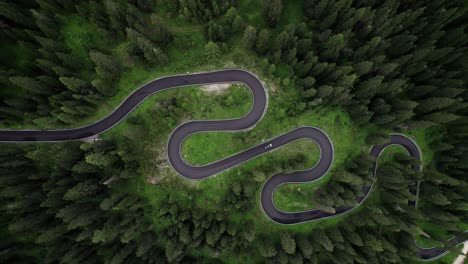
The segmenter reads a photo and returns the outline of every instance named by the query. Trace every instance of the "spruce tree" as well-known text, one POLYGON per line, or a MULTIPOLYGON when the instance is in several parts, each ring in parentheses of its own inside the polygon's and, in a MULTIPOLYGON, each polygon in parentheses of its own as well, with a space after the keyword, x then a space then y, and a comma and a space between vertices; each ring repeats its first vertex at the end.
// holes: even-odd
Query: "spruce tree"
POLYGON ((283 7, 282 0, 274 0, 270 1, 265 1, 265 6, 264 15, 267 23, 270 27, 274 27, 278 22, 282 12, 283 7))
POLYGON ((243 42, 246 47, 251 49, 252 48, 254 47, 256 42, 257 36, 257 32, 255 28, 251 26, 247 26, 244 32, 243 38, 243 42))
POLYGON ((286 253, 291 255, 295 253, 296 249, 296 244, 295 240, 289 233, 285 232, 284 231, 281 235, 281 244, 283 249, 286 253))
POLYGON ((213 42, 209 41, 204 47, 204 51, 205 59, 208 61, 215 61, 221 56, 221 52, 217 44, 213 42))
POLYGON ((255 45, 256 51, 262 54, 266 53, 269 48, 270 44, 270 34, 269 30, 265 29, 262 29, 259 33, 255 45))

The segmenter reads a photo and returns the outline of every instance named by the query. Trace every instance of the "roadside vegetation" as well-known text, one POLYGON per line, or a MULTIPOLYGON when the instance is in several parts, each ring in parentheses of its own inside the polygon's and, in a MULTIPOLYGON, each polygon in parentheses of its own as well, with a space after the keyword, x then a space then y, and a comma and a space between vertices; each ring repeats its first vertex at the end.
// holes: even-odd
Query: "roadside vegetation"
MULTIPOLYGON (((464 63, 466 56, 466 4, 461 1, 439 1, 432 3, 417 1, 257 1, 251 0, 177 1, 105 1, 8 1, 0 3, 2 27, 0 117, 0 128, 69 128, 92 123, 109 114, 132 92, 153 79, 169 75, 240 67, 255 74, 264 82, 269 94, 269 107, 261 122, 250 131, 235 133, 204 133, 191 136, 184 142, 182 154, 187 162, 198 165, 206 164, 239 152, 301 126, 315 126, 326 132, 334 143, 335 155, 331 171, 318 181, 305 184, 285 184, 276 190, 274 198, 277 207, 285 211, 299 211, 316 208, 330 213, 343 206, 355 206, 364 186, 375 185, 363 205, 349 213, 324 220, 289 226, 276 224, 264 215, 258 199, 265 179, 277 173, 306 169, 315 165, 320 157, 318 145, 306 140, 298 141, 249 161, 237 167, 202 181, 190 181, 176 174, 166 161, 166 146, 169 135, 179 124, 191 120, 238 118, 249 111, 252 99, 246 87, 236 84, 219 94, 209 93, 198 87, 171 89, 148 98, 128 118, 100 136, 101 141, 27 144, 0 144, 0 236, 0 263, 141 263, 180 262, 265 263, 417 263, 414 237, 424 246, 441 246, 448 237, 466 229, 466 139, 466 77, 464 63), (380 157, 377 178, 373 179, 369 150, 372 145, 385 143, 389 134, 396 132, 412 136, 423 152, 424 173, 415 173, 409 166, 414 163, 401 148, 391 147, 380 157), (421 183, 419 207, 413 210, 407 203, 416 198, 408 191, 419 179, 421 183)), ((436 262, 447 263, 456 255, 455 251, 436 262)))

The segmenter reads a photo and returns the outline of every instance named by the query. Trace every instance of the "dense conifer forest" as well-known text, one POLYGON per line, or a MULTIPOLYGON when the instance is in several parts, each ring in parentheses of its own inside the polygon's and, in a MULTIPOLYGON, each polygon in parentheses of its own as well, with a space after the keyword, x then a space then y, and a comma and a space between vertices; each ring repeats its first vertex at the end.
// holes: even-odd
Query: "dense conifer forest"
MULTIPOLYGON (((317 126, 331 132, 338 157, 325 181, 284 190, 285 194, 305 198, 310 207, 333 213, 339 207, 356 205, 356 197, 362 196, 362 187, 375 183, 370 198, 352 213, 331 219, 291 226, 283 226, 270 222, 261 210, 258 201, 262 183, 274 173, 299 169, 319 158, 315 146, 293 148, 263 156, 205 182, 190 182, 177 175, 166 162, 165 149, 169 134, 178 124, 191 119, 232 118, 249 110, 251 102, 244 87, 231 87, 225 95, 203 96, 197 87, 168 92, 145 102, 122 123, 102 135, 102 140, 91 142, 0 144, 0 263, 409 263, 418 263, 414 240, 423 245, 445 247, 447 239, 468 229, 468 192, 466 176, 468 164, 468 119, 467 94, 468 68, 467 0, 417 0, 273 0, 269 1, 243 0, 84 0, 0 0, 0 18, 2 46, 0 53, 0 129, 44 129, 76 127, 93 122, 110 113, 129 93, 148 81, 161 76, 226 68, 243 68, 257 74, 269 89, 270 105, 263 124, 246 133, 199 135, 187 144, 187 154, 196 153, 194 163, 208 163, 230 153, 223 143, 235 145, 239 151, 278 135, 282 128, 272 128, 267 124, 316 125, 303 120, 318 120, 317 126), (377 179, 373 178, 369 146, 386 142, 391 132, 409 134, 422 146, 424 170, 420 174, 409 167, 416 162, 399 150, 389 151, 378 165, 377 179), (421 186, 416 209, 407 204, 417 198, 407 190, 419 182, 421 186)), ((450 263, 457 254, 457 248, 451 248, 452 253, 437 262, 450 263)))

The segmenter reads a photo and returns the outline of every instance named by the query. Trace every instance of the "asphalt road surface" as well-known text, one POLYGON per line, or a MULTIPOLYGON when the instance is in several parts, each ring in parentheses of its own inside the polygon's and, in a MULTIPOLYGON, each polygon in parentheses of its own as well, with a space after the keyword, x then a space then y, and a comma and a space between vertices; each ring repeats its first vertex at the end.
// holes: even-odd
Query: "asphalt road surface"
MULTIPOLYGON (((256 146, 221 160, 202 166, 194 166, 186 163, 181 156, 181 147, 184 140, 192 134, 211 131, 238 131, 251 129, 260 121, 267 108, 268 99, 267 93, 260 80, 254 75, 246 71, 234 69, 211 72, 170 76, 157 79, 142 86, 126 98, 112 113, 95 123, 77 128, 56 130, 0 130, 0 142, 53 142, 82 139, 101 134, 121 121, 148 97, 158 92, 177 87, 226 82, 238 82, 246 84, 250 89, 253 96, 253 104, 251 109, 244 117, 227 120, 190 121, 182 124, 174 130, 168 141, 168 159, 173 168, 181 175, 192 180, 199 180, 212 176, 285 145, 300 139, 308 139, 314 141, 319 146, 321 155, 318 163, 312 168, 287 174, 276 174, 266 181, 261 192, 261 206, 266 215, 272 220, 281 224, 296 224, 331 217, 349 212, 357 207, 336 208, 336 213, 332 214, 315 209, 301 212, 282 212, 275 207, 273 200, 273 195, 276 188, 285 183, 303 183, 317 180, 326 174, 330 168, 333 161, 334 153, 333 144, 326 133, 317 128, 311 127, 300 127, 256 146)), ((399 145, 406 149, 410 156, 421 160, 420 152, 416 144, 406 136, 394 134, 390 136, 389 143, 372 147, 370 154, 376 158, 374 162, 374 177, 376 172, 378 158, 388 145, 399 145)), ((441 248, 420 248, 419 254, 422 259, 433 259, 445 254, 448 250, 441 248)), ((356 198, 359 204, 363 202, 371 191, 372 185, 363 189, 364 196, 356 198)), ((447 242, 454 245, 463 242, 461 236, 457 236, 447 242)), ((419 185, 409 190, 417 195, 419 191, 419 185)), ((421 171, 421 166, 414 166, 415 170, 421 171)), ((416 206, 416 201, 410 201, 411 205, 416 206)))

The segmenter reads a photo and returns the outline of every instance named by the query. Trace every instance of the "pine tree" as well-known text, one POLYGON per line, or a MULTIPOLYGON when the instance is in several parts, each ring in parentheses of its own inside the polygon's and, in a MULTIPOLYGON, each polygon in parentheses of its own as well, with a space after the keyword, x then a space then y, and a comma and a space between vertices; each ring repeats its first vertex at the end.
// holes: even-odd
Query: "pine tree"
POLYGON ((32 15, 33 15, 35 19, 35 23, 45 35, 47 38, 56 39, 60 39, 61 36, 59 30, 58 30, 60 27, 54 16, 50 13, 46 11, 39 11, 33 10, 32 15))
POLYGON ((338 58, 341 48, 342 50, 345 46, 344 34, 338 34, 333 36, 332 36, 323 44, 324 48, 320 54, 320 58, 323 60, 335 60, 338 58))
POLYGON ((124 263, 125 263, 125 259, 131 254, 132 254, 136 247, 135 243, 128 243, 124 245, 123 244, 119 251, 115 253, 109 263, 117 264, 124 263))
POLYGON ((426 113, 431 112, 435 110, 439 110, 447 107, 455 103, 455 100, 451 98, 439 97, 435 97, 426 99, 417 102, 420 104, 415 108, 416 112, 421 113, 426 113))
POLYGON ((87 87, 87 83, 84 81, 80 79, 71 77, 60 77, 59 80, 70 90, 77 93, 81 93, 83 89, 87 87))
POLYGON ((156 239, 152 232, 147 232, 143 237, 137 247, 136 254, 138 256, 142 256, 146 254, 156 243, 156 239))
POLYGON ((264 54, 266 53, 269 47, 270 43, 270 34, 269 30, 265 29, 263 29, 259 32, 258 37, 255 46, 257 52, 264 54))
POLYGON ((356 97, 362 100, 370 99, 378 92, 378 88, 382 86, 382 82, 384 78, 383 76, 376 76, 374 77, 369 79, 361 83, 358 87, 356 91, 356 97))
POLYGON ((227 11, 225 15, 224 16, 228 23, 232 24, 238 15, 238 13, 235 7, 230 7, 227 11))
POLYGON ((315 230, 313 234, 314 239, 327 251, 332 252, 334 248, 333 244, 325 232, 321 230, 315 230))
POLYGON ((234 21, 233 20, 231 27, 232 25, 232 32, 236 33, 240 31, 245 27, 245 23, 241 17, 242 16, 237 16, 234 21))
POLYGON ((291 255, 295 253, 296 249, 296 244, 295 240, 289 233, 285 232, 281 233, 281 244, 283 249, 286 253, 291 255))
POLYGON ((92 60, 93 60, 97 67, 96 66, 96 71, 101 77, 106 78, 113 80, 117 78, 120 72, 120 66, 118 62, 114 60, 111 56, 107 55, 104 54, 100 52, 95 52, 93 51, 89 53, 89 54, 92 60))
POLYGON ((97 193, 98 189, 97 183, 93 181, 84 181, 86 182, 81 182, 77 184, 77 185, 70 189, 66 192, 63 198, 68 201, 77 200, 92 196, 97 193))
POLYGON ((454 114, 449 113, 445 112, 438 112, 434 113, 421 117, 421 119, 429 121, 434 123, 441 124, 451 122, 459 118, 461 118, 460 117, 454 114))
POLYGON ((221 11, 218 5, 216 0, 213 0, 212 3, 213 13, 215 17, 219 16, 221 13, 221 11))
POLYGON ((67 231, 67 229, 62 225, 58 225, 54 226, 49 228, 49 229, 42 231, 42 232, 36 239, 36 243, 44 244, 45 243, 50 243, 64 235, 67 231))
POLYGON ((250 49, 254 47, 256 42, 257 36, 257 32, 255 28, 251 26, 247 26, 244 32, 243 38, 243 42, 246 47, 250 49))
POLYGON ((138 37, 137 40, 137 44, 139 48, 143 51, 145 59, 149 62, 158 65, 163 65, 167 64, 169 60, 166 54, 159 48, 154 46, 154 44, 146 38, 144 37, 138 37))
POLYGON ((175 262, 179 261, 183 258, 184 254, 184 247, 179 243, 173 239, 170 239, 166 244, 165 248, 165 252, 167 260, 170 262, 175 262))
POLYGON ((126 4, 124 3, 116 2, 108 0, 105 0, 104 3, 105 10, 104 10, 107 14, 107 16, 111 23, 111 25, 114 31, 118 33, 123 32, 123 31, 127 25, 125 18, 125 14, 126 4))
POLYGON ((267 23, 270 27, 274 27, 277 23, 278 22, 282 12, 283 7, 282 0, 273 0, 269 1, 266 1, 265 5, 264 15, 267 23))
POLYGON ((346 234, 346 238, 353 244, 359 247, 362 247, 364 244, 360 236, 357 232, 353 231, 349 231, 344 234, 346 234))
POLYGON ((209 61, 215 61, 221 56, 221 52, 217 44, 213 42, 209 41, 204 47, 204 51, 205 59, 209 61))
POLYGON ((226 227, 224 223, 216 223, 218 224, 213 224, 211 225, 209 230, 207 230, 206 235, 206 243, 209 245, 214 246, 221 236, 225 231, 226 227))
POLYGON ((389 137, 387 133, 378 131, 380 132, 373 133, 368 135, 366 139, 366 143, 372 145, 382 145, 389 142, 389 137))
POLYGON ((341 170, 334 173, 334 180, 336 180, 338 182, 349 183, 347 184, 353 185, 362 186, 363 183, 361 178, 358 176, 346 171, 341 171, 341 170))
POLYGON ((301 252, 305 259, 310 259, 313 253, 313 249, 312 244, 311 244, 306 236, 299 236, 296 241, 297 241, 297 245, 301 252))
POLYGON ((22 8, 16 4, 15 3, 11 3, 1 2, 0 5, 0 15, 12 21, 17 24, 19 24, 28 28, 33 28, 34 26, 34 21, 32 17, 22 8))
POLYGON ((368 122, 371 118, 373 114, 367 109, 367 107, 362 104, 356 103, 352 104, 351 104, 348 109, 349 113, 353 119, 357 124, 364 124, 368 122))
POLYGON ((81 70, 86 66, 83 60, 77 56, 74 55, 70 53, 56 52, 56 56, 61 60, 63 66, 68 67, 66 68, 81 70))
POLYGON ((319 98, 325 99, 329 97, 333 94, 334 88, 332 86, 324 85, 325 86, 320 86, 317 91, 319 93, 317 94, 319 98))
POLYGON ((364 61, 359 63, 355 65, 354 66, 355 70, 357 75, 360 76, 364 75, 370 72, 374 63, 371 61, 364 61))
POLYGON ((28 77, 18 76, 14 76, 16 77, 10 77, 9 80, 15 85, 27 90, 33 94, 48 94, 50 91, 38 80, 34 78, 28 77))
POLYGON ((86 162, 88 162, 90 164, 102 167, 107 167, 111 165, 114 161, 114 157, 107 154, 101 153, 91 153, 87 155, 86 156, 86 162))
POLYGON ((276 256, 277 252, 273 243, 270 239, 264 238, 263 238, 258 241, 258 249, 261 256, 266 258, 268 257, 272 257, 276 256))

